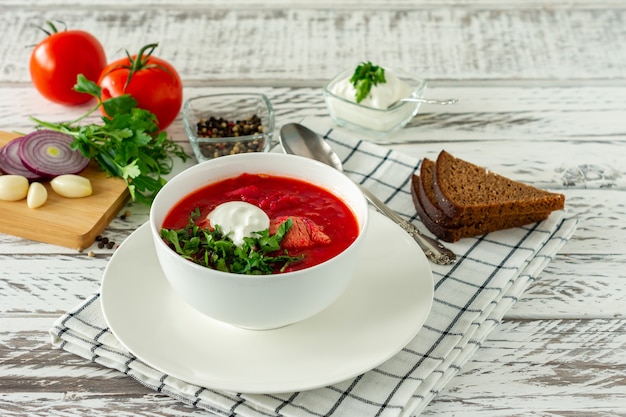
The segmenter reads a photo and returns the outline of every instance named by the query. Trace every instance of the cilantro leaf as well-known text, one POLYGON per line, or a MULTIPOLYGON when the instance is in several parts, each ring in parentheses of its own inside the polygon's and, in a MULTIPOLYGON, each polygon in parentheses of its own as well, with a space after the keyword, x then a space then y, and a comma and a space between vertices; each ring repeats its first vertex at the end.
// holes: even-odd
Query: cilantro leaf
POLYGON ((369 61, 360 63, 356 68, 350 80, 350 82, 356 90, 355 97, 357 103, 359 103, 367 97, 371 91, 372 87, 377 85, 386 83, 384 68, 374 65, 369 61))

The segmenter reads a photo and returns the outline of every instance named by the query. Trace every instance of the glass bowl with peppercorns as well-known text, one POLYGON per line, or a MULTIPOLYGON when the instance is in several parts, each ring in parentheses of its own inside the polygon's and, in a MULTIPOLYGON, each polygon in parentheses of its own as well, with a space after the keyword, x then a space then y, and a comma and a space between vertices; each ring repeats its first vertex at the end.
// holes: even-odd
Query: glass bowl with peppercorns
POLYGON ((198 162, 206 161, 222 156, 243 153, 264 152, 269 149, 274 129, 274 112, 270 102, 265 95, 252 93, 229 93, 200 96, 188 99, 183 106, 183 117, 185 129, 198 162))

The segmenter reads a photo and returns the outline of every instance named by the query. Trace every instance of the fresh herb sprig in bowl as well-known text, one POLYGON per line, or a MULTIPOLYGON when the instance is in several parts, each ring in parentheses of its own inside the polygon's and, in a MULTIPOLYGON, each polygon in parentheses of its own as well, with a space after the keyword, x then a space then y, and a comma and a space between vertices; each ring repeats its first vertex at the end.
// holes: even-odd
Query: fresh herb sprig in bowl
POLYGON ((159 131, 155 114, 137 107, 137 101, 130 95, 123 95, 102 101, 102 89, 95 83, 79 74, 74 90, 89 94, 97 99, 97 104, 77 119, 67 122, 47 122, 34 117, 29 118, 39 127, 68 134, 75 138, 71 148, 80 150, 85 157, 95 160, 105 172, 111 176, 123 178, 126 182, 131 198, 136 201, 150 206, 156 195, 166 182, 164 176, 173 170, 173 158, 177 157, 184 161, 189 157, 182 147, 169 138, 165 131, 159 131), (81 125, 82 121, 98 110, 102 106, 108 116, 101 117, 102 124, 91 123, 81 125))
POLYGON ((355 99, 358 104, 365 99, 369 94, 373 86, 386 83, 385 72, 384 68, 373 64, 370 61, 359 63, 350 79, 350 83, 354 86, 356 92, 355 99))

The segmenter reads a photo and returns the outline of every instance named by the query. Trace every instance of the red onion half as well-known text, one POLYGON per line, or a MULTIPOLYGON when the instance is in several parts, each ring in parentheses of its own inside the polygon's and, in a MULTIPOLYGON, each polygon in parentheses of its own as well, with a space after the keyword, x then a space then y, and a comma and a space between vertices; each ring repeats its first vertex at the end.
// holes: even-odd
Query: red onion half
POLYGON ((64 133, 47 130, 37 130, 23 137, 19 145, 19 157, 26 168, 41 176, 48 177, 53 177, 65 174, 78 174, 89 165, 89 159, 83 156, 81 152, 77 150, 72 150, 70 145, 73 141, 73 137, 64 133))
POLYGON ((30 180, 36 180, 41 178, 41 176, 30 170, 23 164, 19 154, 19 147, 23 137, 18 137, 7 143, 0 151, 0 169, 6 174, 23 176, 30 180))

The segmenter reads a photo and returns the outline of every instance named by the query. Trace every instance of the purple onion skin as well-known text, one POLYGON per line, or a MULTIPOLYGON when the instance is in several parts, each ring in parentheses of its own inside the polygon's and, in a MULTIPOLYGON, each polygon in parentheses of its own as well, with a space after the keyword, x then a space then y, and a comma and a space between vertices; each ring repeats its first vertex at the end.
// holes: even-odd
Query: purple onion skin
POLYGON ((0 151, 0 170, 6 174, 15 175, 20 175, 25 177, 31 181, 37 180, 42 178, 40 175, 28 169, 23 163, 19 156, 19 146, 23 138, 24 137, 19 137, 12 140, 3 147, 0 151))

